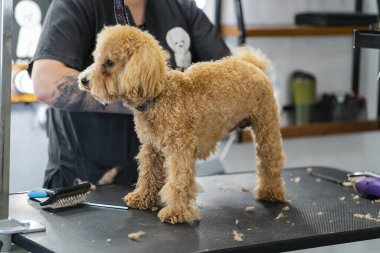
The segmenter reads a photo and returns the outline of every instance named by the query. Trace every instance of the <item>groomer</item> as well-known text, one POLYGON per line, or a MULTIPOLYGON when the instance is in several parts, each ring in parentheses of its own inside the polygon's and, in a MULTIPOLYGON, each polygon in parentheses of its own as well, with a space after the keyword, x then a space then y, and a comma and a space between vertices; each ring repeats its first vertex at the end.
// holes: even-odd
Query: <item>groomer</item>
POLYGON ((36 52, 29 66, 29 70, 32 76, 36 96, 42 101, 49 105, 47 131, 49 142, 49 157, 43 186, 49 188, 62 187, 72 185, 75 177, 95 183, 111 168, 118 167, 119 171, 114 183, 133 185, 137 179, 137 163, 135 159, 140 144, 134 129, 133 114, 119 103, 104 106, 94 100, 90 94, 79 90, 77 84, 77 74, 92 63, 92 54, 96 41, 96 36, 104 26, 120 24, 135 26, 152 34, 170 54, 170 66, 175 69, 184 70, 192 63, 201 61, 216 60, 231 53, 203 12, 198 8, 193 0, 53 0, 51 4, 44 22, 43 29, 36 52))

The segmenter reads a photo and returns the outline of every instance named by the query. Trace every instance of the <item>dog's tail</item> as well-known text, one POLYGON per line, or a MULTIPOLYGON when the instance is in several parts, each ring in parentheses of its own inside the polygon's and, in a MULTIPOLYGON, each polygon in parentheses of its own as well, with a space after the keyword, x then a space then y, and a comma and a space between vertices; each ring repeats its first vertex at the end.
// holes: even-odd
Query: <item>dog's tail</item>
POLYGON ((253 64, 260 69, 265 72, 267 72, 270 64, 269 60, 267 58, 263 52, 257 49, 247 46, 243 46, 236 49, 233 54, 237 58, 247 62, 253 64))

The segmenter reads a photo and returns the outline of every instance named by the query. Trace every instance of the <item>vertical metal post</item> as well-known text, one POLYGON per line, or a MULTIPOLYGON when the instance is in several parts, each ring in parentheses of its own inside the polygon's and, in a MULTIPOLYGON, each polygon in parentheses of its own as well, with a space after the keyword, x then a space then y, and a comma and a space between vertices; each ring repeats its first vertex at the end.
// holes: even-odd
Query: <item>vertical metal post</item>
POLYGON ((355 3, 355 11, 358 12, 362 12, 363 10, 363 0, 356 0, 355 3))
POLYGON ((360 64, 360 46, 357 45, 357 40, 360 32, 355 30, 353 34, 353 56, 352 75, 352 85, 351 89, 358 95, 359 95, 360 67, 359 68, 360 64))
MULTIPOLYGON (((378 94, 377 101, 377 119, 380 119, 380 80, 378 80, 377 83, 378 94)), ((379 61, 379 72, 380 70, 380 59, 379 61)))
POLYGON ((238 41, 239 39, 239 45, 245 45, 246 43, 246 35, 244 19, 243 14, 241 0, 234 0, 235 6, 235 12, 236 12, 238 28, 239 32, 238 41))
MULTIPOLYGON (((378 103, 377 114, 377 118, 380 119, 380 80, 378 80, 378 103)), ((380 0, 377 0, 378 17, 378 22, 380 22, 380 0)), ((380 68, 380 59, 379 61, 379 70, 380 68)))
POLYGON ((13 7, 12 0, 1 0, 0 7, 0 82, 0 220, 8 219, 9 211, 9 170, 10 126, 10 96, 11 90, 10 86, 11 82, 11 30, 13 7))
POLYGON ((13 14, 13 0, 1 0, 0 5, 0 242, 1 246, 0 251, 8 252, 12 249, 11 240, 12 234, 23 233, 27 233, 45 231, 45 227, 42 225, 34 221, 22 221, 20 222, 9 218, 9 164, 10 142, 10 115, 11 73, 12 64, 11 53, 11 41, 12 31, 11 27, 13 14))
POLYGON ((215 0, 215 27, 219 34, 221 31, 221 14, 222 4, 222 0, 215 0))

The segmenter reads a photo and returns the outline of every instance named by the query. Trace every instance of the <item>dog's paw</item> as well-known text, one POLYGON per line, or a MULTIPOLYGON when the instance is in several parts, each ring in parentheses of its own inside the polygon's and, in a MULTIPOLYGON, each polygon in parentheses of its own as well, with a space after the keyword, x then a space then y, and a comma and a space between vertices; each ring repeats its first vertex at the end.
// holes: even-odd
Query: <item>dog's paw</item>
POLYGON ((127 205, 128 206, 132 208, 141 209, 148 209, 153 210, 157 205, 157 198, 152 198, 148 196, 144 195, 143 195, 139 192, 132 192, 128 194, 123 198, 123 199, 127 205))
POLYGON ((191 223, 195 221, 200 220, 200 217, 197 209, 193 207, 190 207, 186 209, 181 209, 170 207, 166 207, 162 209, 161 209, 157 216, 160 218, 161 222, 168 222, 172 224, 188 222, 189 223, 191 223))
POLYGON ((257 198, 261 200, 268 201, 285 202, 286 200, 286 198, 284 188, 282 184, 277 187, 259 186, 255 188, 254 192, 257 198))

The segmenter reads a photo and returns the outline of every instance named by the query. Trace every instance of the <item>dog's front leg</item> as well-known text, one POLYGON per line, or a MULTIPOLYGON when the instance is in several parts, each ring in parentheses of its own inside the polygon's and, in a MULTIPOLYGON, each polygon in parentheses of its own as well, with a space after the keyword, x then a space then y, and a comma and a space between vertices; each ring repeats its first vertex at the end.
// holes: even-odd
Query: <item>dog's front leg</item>
POLYGON ((124 197, 124 201, 125 201, 127 205, 133 208, 146 209, 151 209, 159 205, 159 198, 158 194, 162 187, 164 183, 165 179, 165 174, 163 168, 163 156, 158 152, 150 145, 146 144, 142 144, 141 148, 137 157, 139 164, 139 175, 137 184, 135 190, 124 197))
POLYGON ((194 154, 195 148, 189 147, 184 148, 176 148, 167 153, 165 164, 165 166, 168 171, 168 177, 166 183, 160 192, 161 201, 165 203, 166 207, 161 210, 158 215, 162 222, 166 221, 175 224, 175 223, 192 222, 199 219, 199 215, 196 206, 196 196, 195 171, 195 161, 194 154))

